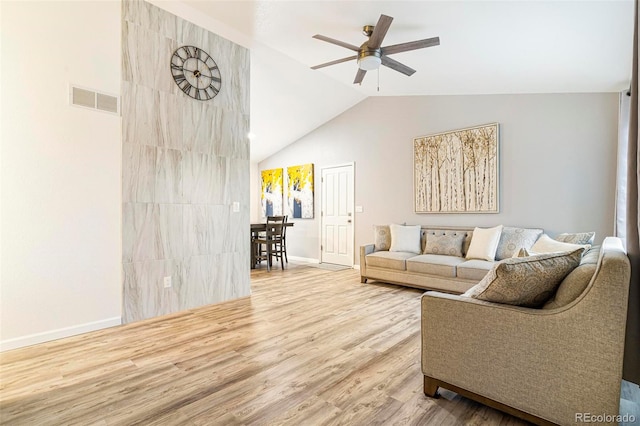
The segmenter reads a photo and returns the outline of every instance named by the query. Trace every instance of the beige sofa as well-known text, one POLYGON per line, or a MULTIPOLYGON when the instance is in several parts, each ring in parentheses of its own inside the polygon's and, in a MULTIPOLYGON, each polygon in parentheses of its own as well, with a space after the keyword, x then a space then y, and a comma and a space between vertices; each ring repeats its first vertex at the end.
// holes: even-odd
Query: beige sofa
MULTIPOLYGON (((404 252, 391 252, 387 250, 376 250, 375 244, 368 244, 360 247, 360 266, 361 282, 365 283, 369 280, 376 280, 396 284, 457 294, 463 293, 480 281, 494 265, 494 261, 467 259, 463 257, 438 254, 420 254, 404 252)), ((469 247, 474 228, 470 227, 448 227, 422 226, 421 233, 421 246, 423 253, 430 236, 437 236, 447 234, 464 234, 464 241, 462 245, 462 255, 465 256, 469 247)), ((503 253, 497 260, 511 256, 520 246, 515 245, 511 246, 509 239, 509 231, 525 231, 531 233, 530 245, 543 233, 542 229, 532 229, 505 227, 498 248, 498 253, 503 253)))
MULTIPOLYGON (((617 415, 619 410, 623 352, 630 270, 630 264, 619 238, 607 237, 598 252, 596 248, 582 257, 587 263, 590 257, 595 264, 585 282, 586 288, 564 306, 550 309, 535 309, 499 304, 438 292, 426 292, 421 299, 422 328, 422 371, 425 377, 425 394, 435 396, 439 386, 539 424, 575 424, 580 413, 617 415)), ((565 278, 555 294, 559 295, 569 278, 565 278)))

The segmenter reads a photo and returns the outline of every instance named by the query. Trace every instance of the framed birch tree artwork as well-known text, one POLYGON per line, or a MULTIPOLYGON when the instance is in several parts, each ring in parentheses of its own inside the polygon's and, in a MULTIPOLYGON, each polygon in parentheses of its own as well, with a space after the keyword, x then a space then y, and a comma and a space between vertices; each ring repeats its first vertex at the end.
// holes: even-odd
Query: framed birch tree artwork
POLYGON ((414 138, 414 206, 416 213, 499 213, 499 207, 499 127, 498 123, 485 125, 414 138))

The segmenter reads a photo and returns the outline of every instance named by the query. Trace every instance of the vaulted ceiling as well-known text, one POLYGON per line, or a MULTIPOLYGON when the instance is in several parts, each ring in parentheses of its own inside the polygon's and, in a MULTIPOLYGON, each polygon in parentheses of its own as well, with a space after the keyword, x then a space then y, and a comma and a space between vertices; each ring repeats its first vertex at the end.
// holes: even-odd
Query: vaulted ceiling
POLYGON ((624 90, 630 82, 633 26, 633 0, 522 1, 518 0, 486 1, 475 0, 453 1, 218 1, 187 0, 171 2, 155 0, 155 4, 251 49, 251 130, 254 136, 251 142, 251 161, 259 161, 276 152, 369 96, 442 95, 524 93, 611 92, 624 90), (358 64, 352 61, 313 71, 310 66, 353 55, 348 49, 311 38, 315 34, 320 34, 358 46, 367 40, 361 32, 363 25, 375 25, 381 13, 395 18, 382 46, 438 36, 441 44, 435 47, 396 54, 393 58, 417 70, 410 78, 385 67, 367 73, 362 85, 352 85, 358 64))

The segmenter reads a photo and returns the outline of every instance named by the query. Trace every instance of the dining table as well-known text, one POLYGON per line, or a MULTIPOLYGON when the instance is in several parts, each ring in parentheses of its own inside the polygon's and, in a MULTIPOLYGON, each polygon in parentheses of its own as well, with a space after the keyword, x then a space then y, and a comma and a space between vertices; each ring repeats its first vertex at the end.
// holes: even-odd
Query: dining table
MULTIPOLYGON (((250 243, 251 251, 251 269, 255 269, 256 263, 255 254, 255 249, 253 244, 253 240, 258 237, 261 232, 266 232, 267 226, 267 222, 261 222, 257 223, 250 223, 250 235, 251 239, 250 243)), ((284 224, 276 223, 270 224, 273 229, 282 226, 289 227, 293 227, 294 223, 292 222, 285 222, 284 224)))

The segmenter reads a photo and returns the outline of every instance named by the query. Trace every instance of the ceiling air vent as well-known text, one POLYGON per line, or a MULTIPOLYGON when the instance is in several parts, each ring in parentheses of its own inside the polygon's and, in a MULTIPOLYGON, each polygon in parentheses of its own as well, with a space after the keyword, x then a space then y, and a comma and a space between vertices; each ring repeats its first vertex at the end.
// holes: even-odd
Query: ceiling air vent
POLYGON ((70 88, 70 104, 76 106, 87 108, 119 115, 120 109, 120 100, 118 96, 98 92, 92 89, 84 88, 72 85, 70 88))

